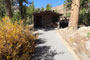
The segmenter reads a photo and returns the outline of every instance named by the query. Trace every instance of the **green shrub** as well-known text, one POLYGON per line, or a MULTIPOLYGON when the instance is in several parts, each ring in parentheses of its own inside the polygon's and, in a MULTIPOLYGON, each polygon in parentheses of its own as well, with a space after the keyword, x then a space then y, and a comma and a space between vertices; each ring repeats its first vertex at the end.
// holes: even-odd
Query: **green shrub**
POLYGON ((90 37, 90 31, 88 34, 87 32, 87 37, 90 37))
POLYGON ((12 18, 12 22, 19 21, 21 19, 20 12, 16 12, 12 18))

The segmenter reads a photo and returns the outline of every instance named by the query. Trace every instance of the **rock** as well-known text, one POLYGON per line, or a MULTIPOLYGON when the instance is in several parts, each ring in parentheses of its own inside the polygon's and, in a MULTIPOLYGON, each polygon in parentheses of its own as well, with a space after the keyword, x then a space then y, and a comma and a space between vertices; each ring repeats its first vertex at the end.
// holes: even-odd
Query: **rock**
POLYGON ((78 43, 74 43, 72 44, 76 46, 77 44, 78 43))
POLYGON ((86 36, 89 31, 90 33, 90 25, 89 27, 83 26, 85 27, 82 27, 78 29, 78 33, 83 36, 86 36))
POLYGON ((90 40, 86 41, 86 48, 89 52, 90 50, 90 40))

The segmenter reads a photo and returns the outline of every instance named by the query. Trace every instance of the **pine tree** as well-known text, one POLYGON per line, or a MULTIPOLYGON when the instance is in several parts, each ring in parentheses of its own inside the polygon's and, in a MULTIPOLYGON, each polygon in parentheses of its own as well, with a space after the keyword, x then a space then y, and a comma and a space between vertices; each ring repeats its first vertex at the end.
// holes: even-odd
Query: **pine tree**
POLYGON ((13 15, 11 7, 11 1, 9 0, 5 0, 6 6, 6 10, 7 14, 11 19, 13 16, 13 15))
POLYGON ((42 6, 41 11, 44 11, 44 8, 42 6))
POLYGON ((33 23, 33 14, 35 11, 34 2, 32 1, 31 5, 28 7, 27 12, 30 20, 30 24, 33 23))
POLYGON ((26 6, 22 4, 24 3, 28 3, 28 1, 26 0, 18 0, 19 5, 19 9, 22 19, 25 19, 26 15, 25 16, 26 12, 26 6))
POLYGON ((5 16, 6 12, 5 11, 5 2, 2 0, 0 0, 0 19, 5 16))
POLYGON ((51 4, 47 4, 46 9, 47 10, 51 10, 51 4))
MULTIPOLYGON (((90 25, 89 21, 90 23, 90 16, 89 18, 90 14, 89 11, 90 13, 90 3, 89 5, 90 0, 80 0, 80 11, 79 20, 78 24, 80 25, 84 25, 89 26, 90 25)), ((64 3, 65 7, 66 8, 69 10, 71 9, 71 4, 73 0, 65 0, 65 5, 64 3), (66 4, 66 2, 67 2, 67 3, 66 4)))
POLYGON ((71 14, 69 22, 69 28, 73 29, 77 29, 78 25, 79 14, 80 12, 79 13, 80 5, 80 0, 72 0, 72 5, 71 14))

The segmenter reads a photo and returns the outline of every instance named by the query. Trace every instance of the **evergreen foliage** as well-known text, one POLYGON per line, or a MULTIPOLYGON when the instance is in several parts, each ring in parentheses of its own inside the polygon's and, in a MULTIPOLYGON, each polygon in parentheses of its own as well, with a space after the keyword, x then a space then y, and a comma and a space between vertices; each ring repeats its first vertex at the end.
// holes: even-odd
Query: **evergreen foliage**
POLYGON ((46 9, 47 10, 51 10, 51 4, 47 4, 46 9))
POLYGON ((4 2, 3 0, 0 0, 0 19, 6 15, 4 2))
MULTIPOLYGON (((79 23, 80 24, 88 26, 90 25, 89 21, 90 23, 90 5, 87 4, 90 2, 90 0, 81 0, 80 5, 80 7, 81 5, 80 10, 79 23)), ((69 9, 70 11, 71 7, 72 0, 65 0, 65 5, 64 3, 65 8, 69 9)))
POLYGON ((32 4, 27 8, 27 13, 28 17, 27 15, 28 21, 27 23, 31 24, 33 23, 33 14, 35 11, 34 2, 32 0, 32 4), (29 23, 29 22, 30 22, 31 23, 29 23))
POLYGON ((41 10, 42 11, 46 10, 42 7, 41 10))

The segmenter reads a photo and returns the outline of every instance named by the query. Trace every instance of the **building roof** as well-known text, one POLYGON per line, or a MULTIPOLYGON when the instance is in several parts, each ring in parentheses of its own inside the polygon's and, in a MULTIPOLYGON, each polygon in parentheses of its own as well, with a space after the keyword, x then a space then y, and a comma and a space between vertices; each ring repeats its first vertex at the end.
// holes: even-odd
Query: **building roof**
POLYGON ((64 15, 53 11, 41 11, 37 13, 32 14, 35 16, 37 16, 48 15, 59 16, 60 16, 64 15))

